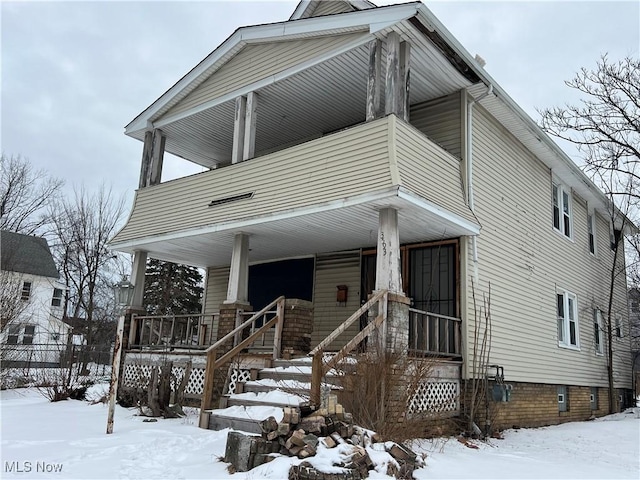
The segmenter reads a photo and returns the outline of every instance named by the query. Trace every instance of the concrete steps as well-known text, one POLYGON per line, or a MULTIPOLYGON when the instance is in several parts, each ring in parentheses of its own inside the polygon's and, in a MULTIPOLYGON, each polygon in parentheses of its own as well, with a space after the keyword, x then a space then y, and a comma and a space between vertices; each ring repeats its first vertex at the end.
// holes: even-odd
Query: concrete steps
MULTIPOLYGON (((270 416, 276 417, 277 422, 281 420, 284 413, 283 409, 287 407, 294 407, 303 408, 309 405, 311 370, 311 360, 307 358, 288 360, 276 360, 273 367, 259 369, 257 379, 237 384, 236 389, 237 393, 224 396, 220 404, 226 408, 210 410, 208 428, 212 430, 221 430, 225 428, 231 428, 251 433, 261 433, 259 423, 270 416)), ((340 390, 335 376, 327 375, 327 386, 334 392, 340 390)))

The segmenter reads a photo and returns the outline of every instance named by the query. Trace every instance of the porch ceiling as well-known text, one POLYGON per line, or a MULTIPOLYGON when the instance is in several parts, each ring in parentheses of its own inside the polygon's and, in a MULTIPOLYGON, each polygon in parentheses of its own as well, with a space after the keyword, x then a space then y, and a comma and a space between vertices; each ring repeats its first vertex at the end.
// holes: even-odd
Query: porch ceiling
MULTIPOLYGON (((313 67, 259 89, 259 109, 256 136, 256 156, 268 153, 282 146, 295 144, 364 121, 366 104, 366 89, 368 73, 368 46, 364 44, 313 67)), ((154 126, 162 129, 167 136, 166 151, 209 168, 215 168, 230 162, 233 136, 234 100, 226 100, 201 112, 167 123, 161 118, 154 121, 154 126)), ((376 37, 383 38, 393 29, 412 45, 410 103, 415 104, 449 94, 471 85, 456 69, 435 45, 406 20, 376 33, 376 37)), ((144 130, 130 133, 136 138, 143 140, 144 130)))
POLYGON ((385 198, 340 208, 263 222, 236 228, 214 231, 186 232, 178 236, 135 241, 135 246, 118 246, 119 251, 146 250, 151 257, 173 262, 203 267, 230 265, 234 234, 241 232, 248 233, 250 237, 250 262, 256 262, 365 247, 375 247, 378 228, 378 209, 391 206, 399 210, 400 239, 403 244, 452 238, 472 233, 468 227, 462 226, 454 219, 444 217, 437 211, 426 210, 409 199, 390 194, 385 198))

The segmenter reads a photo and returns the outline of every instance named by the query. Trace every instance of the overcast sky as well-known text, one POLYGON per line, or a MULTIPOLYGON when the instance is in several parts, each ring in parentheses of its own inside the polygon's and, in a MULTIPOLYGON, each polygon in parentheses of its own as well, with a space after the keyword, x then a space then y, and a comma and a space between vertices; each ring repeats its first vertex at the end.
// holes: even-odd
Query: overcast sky
MULTIPOLYGON (((124 126, 170 87, 240 26, 286 20, 297 5, 297 1, 261 2, 219 2, 9 2, 1 1, 2 52, 1 143, 4 154, 19 154, 29 158, 33 164, 65 179, 69 187, 82 184, 91 191, 104 182, 131 202, 138 180, 142 143, 123 135, 124 126)), ((628 55, 637 56, 640 48, 640 1, 610 2, 571 1, 561 2, 442 2, 424 1, 427 5, 471 54, 480 54, 486 61, 486 71, 536 120, 536 109, 575 100, 570 90, 562 83, 583 66, 592 67, 600 55, 607 52, 612 61, 628 55)), ((182 160, 166 158, 164 179, 195 171, 182 160)), ((377 5, 397 3, 378 0, 377 5)))

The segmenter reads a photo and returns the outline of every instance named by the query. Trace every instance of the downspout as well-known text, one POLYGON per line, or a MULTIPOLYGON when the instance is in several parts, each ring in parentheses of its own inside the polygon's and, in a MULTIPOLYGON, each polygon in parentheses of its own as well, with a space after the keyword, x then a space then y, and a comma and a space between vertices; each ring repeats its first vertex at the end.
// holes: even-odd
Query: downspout
MULTIPOLYGON (((467 103, 467 120, 466 124, 467 128, 466 137, 467 137, 466 148, 466 175, 468 206, 475 215, 474 193, 473 186, 473 139, 472 135, 473 121, 473 108, 474 104, 478 103, 493 92, 493 85, 489 84, 486 92, 470 102, 467 103)), ((477 239, 477 235, 471 236, 472 247, 473 269, 474 280, 477 286, 478 280, 478 262, 477 239)))

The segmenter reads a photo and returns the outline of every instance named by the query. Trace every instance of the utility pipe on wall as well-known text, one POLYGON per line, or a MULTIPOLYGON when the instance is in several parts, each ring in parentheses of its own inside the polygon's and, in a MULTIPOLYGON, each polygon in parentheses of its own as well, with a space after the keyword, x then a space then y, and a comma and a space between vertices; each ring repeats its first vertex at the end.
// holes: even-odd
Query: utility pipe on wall
MULTIPOLYGON (((473 108, 474 104, 478 103, 493 92, 493 85, 489 84, 487 91, 475 99, 467 103, 467 130, 466 135, 467 139, 466 146, 466 165, 467 195, 469 207, 475 215, 474 193, 473 186, 473 138, 472 134, 473 126, 473 108)), ((478 264, 477 237, 475 234, 471 239, 472 243, 472 255, 474 267, 474 278, 477 284, 478 278, 478 264)))

